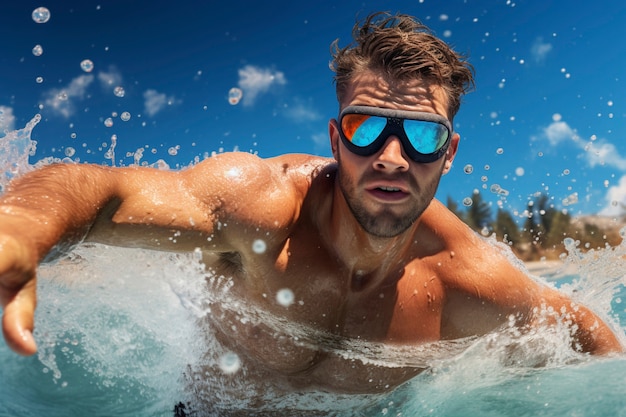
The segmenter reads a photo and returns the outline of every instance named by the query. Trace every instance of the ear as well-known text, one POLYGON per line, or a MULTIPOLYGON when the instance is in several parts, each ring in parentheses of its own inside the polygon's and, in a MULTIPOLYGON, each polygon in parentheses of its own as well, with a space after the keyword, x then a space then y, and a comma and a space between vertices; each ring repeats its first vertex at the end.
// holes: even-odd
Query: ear
POLYGON ((339 159, 338 154, 339 140, 340 140, 337 122, 337 120, 333 118, 334 119, 330 119, 328 127, 329 129, 329 136, 330 140, 331 150, 336 161, 339 159))
POLYGON ((457 152, 460 139, 460 135, 455 132, 452 136, 451 141, 445 156, 445 160, 443 169, 442 174, 443 175, 447 174, 450 170, 452 166, 452 163, 455 157, 457 152))

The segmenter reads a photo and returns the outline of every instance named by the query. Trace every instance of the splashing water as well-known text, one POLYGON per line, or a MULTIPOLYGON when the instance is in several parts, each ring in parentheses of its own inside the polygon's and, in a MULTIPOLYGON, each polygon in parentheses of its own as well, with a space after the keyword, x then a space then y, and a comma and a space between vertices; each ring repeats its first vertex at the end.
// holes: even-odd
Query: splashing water
MULTIPOLYGON (((4 132, 7 134, 0 139, 0 192, 3 192, 5 187, 11 179, 34 169, 29 163, 29 156, 35 155, 36 147, 36 141, 31 140, 31 134, 33 129, 41 120, 41 115, 37 114, 24 128, 16 131, 4 132)), ((0 118, 3 114, 0 110, 0 118)))
MULTIPOLYGON (((199 398, 213 405, 220 413, 234 409, 257 409, 250 395, 252 385, 245 380, 248 358, 220 344, 213 328, 205 324, 228 310, 238 318, 236 325, 256 326, 278 337, 289 338, 297 346, 313 348, 349 360, 382 367, 415 367, 427 370, 390 393, 371 395, 339 395, 311 390, 288 395, 267 390, 264 398, 276 415, 404 416, 427 415, 447 416, 556 415, 622 415, 625 392, 626 359, 620 358, 592 358, 569 350, 570 330, 565 326, 540 327, 524 333, 509 324, 485 336, 413 346, 399 346, 342 338, 299 323, 294 323, 236 297, 231 278, 213 276, 203 268, 201 252, 175 254, 84 243, 55 263, 40 266, 39 299, 35 335, 41 351, 33 358, 18 357, 0 343, 0 415, 41 416, 72 416, 95 415, 137 416, 172 415, 175 404, 189 404, 194 416, 215 415, 198 408, 199 398)), ((587 305, 611 325, 625 345, 626 312, 621 302, 626 296, 626 245, 585 252, 571 239, 564 240, 568 253, 563 255, 563 267, 546 278, 533 277, 550 285, 557 286, 576 301, 587 305)), ((36 150, 30 134, 41 118, 37 115, 25 128, 0 137, 1 191, 11 179, 48 160, 30 166, 28 159, 36 150)), ((292 292, 276 294, 286 305, 298 301, 292 292)), ((253 242, 256 253, 265 252, 265 242, 253 242)), ((495 246, 508 251, 507 246, 493 242, 495 246)), ((523 269, 521 262, 512 257, 512 261, 523 269)))

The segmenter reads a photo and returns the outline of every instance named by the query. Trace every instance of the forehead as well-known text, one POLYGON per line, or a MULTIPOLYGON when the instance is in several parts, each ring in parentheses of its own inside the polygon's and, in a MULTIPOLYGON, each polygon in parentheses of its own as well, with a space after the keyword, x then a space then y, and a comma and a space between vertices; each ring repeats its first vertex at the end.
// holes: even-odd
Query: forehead
POLYGON ((435 113, 448 118, 448 100, 444 89, 439 85, 424 79, 396 80, 378 73, 370 71, 366 71, 355 75, 345 90, 341 105, 342 109, 351 105, 356 105, 435 113))

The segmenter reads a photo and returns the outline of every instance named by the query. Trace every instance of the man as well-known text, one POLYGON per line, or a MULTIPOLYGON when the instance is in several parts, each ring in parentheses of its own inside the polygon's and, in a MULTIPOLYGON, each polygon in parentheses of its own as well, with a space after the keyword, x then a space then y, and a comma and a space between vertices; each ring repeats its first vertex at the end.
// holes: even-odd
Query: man
POLYGON ((12 183, 0 201, 0 298, 4 309, 3 328, 6 341, 17 353, 32 354, 37 350, 32 336, 37 266, 48 254, 84 239, 116 245, 135 246, 173 251, 203 250, 207 266, 214 274, 232 278, 231 295, 324 338, 303 343, 292 337, 280 337, 257 322, 246 325, 224 311, 219 340, 238 354, 249 375, 292 389, 316 388, 345 393, 382 392, 396 387, 420 371, 410 367, 385 367, 347 359, 325 348, 323 339, 360 340, 399 346, 419 346, 429 342, 484 334, 510 322, 523 330, 547 319, 541 311, 553 311, 571 321, 573 348, 600 355, 623 351, 615 335, 595 314, 556 291, 536 282, 510 263, 506 254, 475 234, 433 197, 441 176, 449 171, 461 138, 451 127, 462 96, 473 84, 472 67, 427 29, 407 15, 373 14, 354 30, 355 43, 345 48, 333 47, 340 114, 328 123, 333 160, 303 155, 286 155, 264 160, 247 153, 223 153, 182 171, 172 172, 135 167, 115 168, 87 165, 52 165, 25 175, 12 183), (298 302, 280 304, 274 295, 285 291, 298 302), (235 322, 237 332, 227 331, 235 322))

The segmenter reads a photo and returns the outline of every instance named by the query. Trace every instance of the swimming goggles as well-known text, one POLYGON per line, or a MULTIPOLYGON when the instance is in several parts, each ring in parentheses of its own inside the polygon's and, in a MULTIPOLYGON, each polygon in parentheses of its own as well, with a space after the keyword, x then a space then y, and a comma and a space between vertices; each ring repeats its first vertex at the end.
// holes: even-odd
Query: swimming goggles
POLYGON ((436 161, 444 155, 450 143, 452 129, 449 121, 444 117, 435 113, 398 110, 366 106, 347 106, 339 115, 339 134, 345 145, 351 152, 363 156, 369 156, 379 151, 388 138, 393 135, 399 138, 407 155, 413 160, 420 163, 427 163, 436 161))

